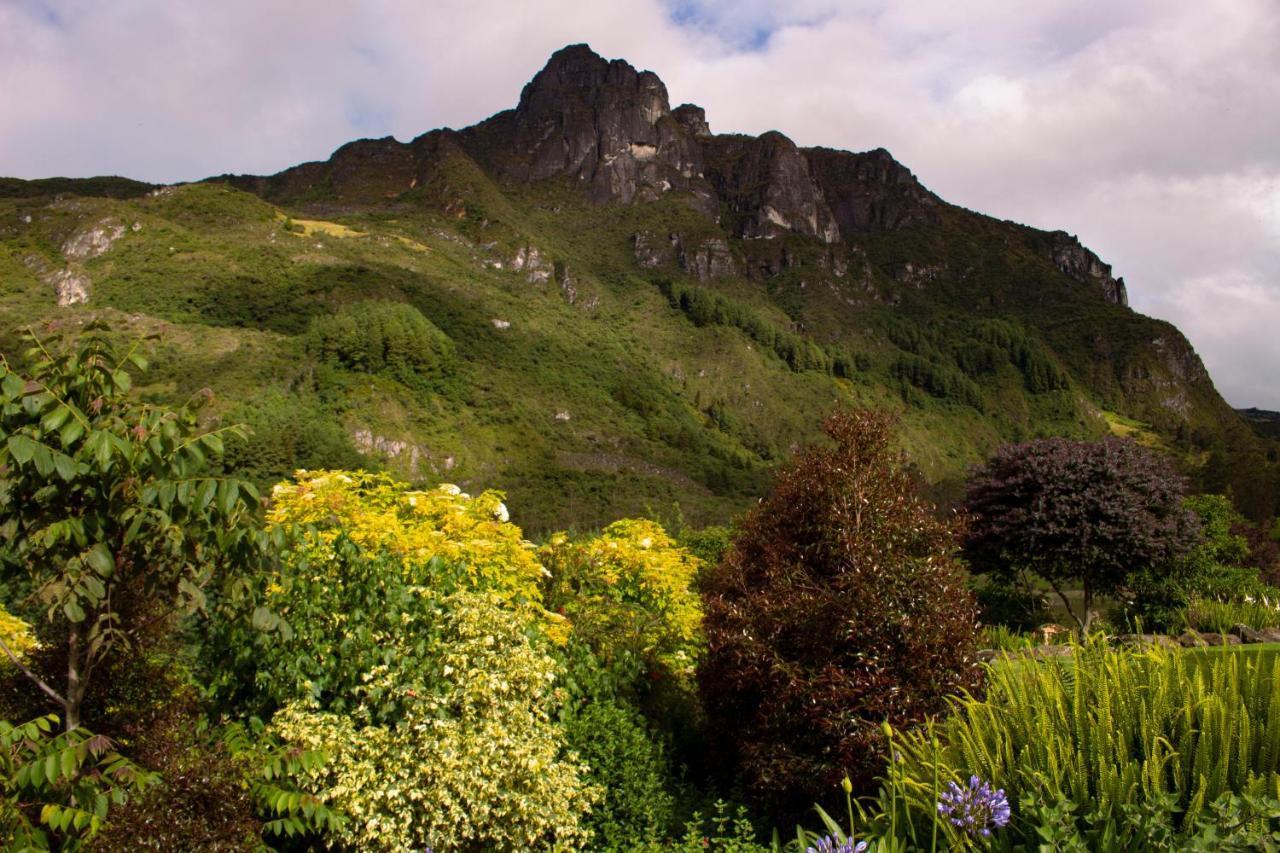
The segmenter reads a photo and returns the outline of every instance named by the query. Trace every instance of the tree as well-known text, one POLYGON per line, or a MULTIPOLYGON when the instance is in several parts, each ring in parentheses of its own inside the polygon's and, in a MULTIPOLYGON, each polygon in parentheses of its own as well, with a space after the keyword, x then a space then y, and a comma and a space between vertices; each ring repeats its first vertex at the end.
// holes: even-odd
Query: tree
POLYGON ((903 728, 947 709, 947 696, 980 687, 981 675, 976 659, 976 607, 954 555, 955 520, 941 519, 916 493, 915 483, 892 448, 892 417, 869 410, 831 416, 824 427, 832 444, 809 447, 780 472, 771 493, 748 514, 729 553, 704 579, 707 652, 699 677, 704 704, 725 765, 734 766, 757 800, 776 814, 785 814, 829 793, 846 773, 865 791, 884 768, 883 722, 903 728))
POLYGON ((1121 592, 1133 578, 1175 565, 1201 541, 1200 524, 1182 502, 1183 482, 1161 457, 1133 442, 1114 438, 1095 442, 1050 438, 1004 447, 971 477, 964 504, 971 520, 963 551, 974 570, 1009 575, 1029 569, 1049 583, 1084 633, 1090 630, 1096 596, 1121 592), (1081 612, 1072 607, 1066 584, 1077 584, 1083 594, 1081 612))
POLYGON ((152 645, 171 631, 180 617, 204 605, 204 588, 219 566, 242 565, 260 554, 261 536, 253 521, 258 501, 252 485, 210 472, 209 460, 222 452, 223 435, 241 433, 235 425, 208 432, 197 426, 197 411, 213 397, 206 389, 175 411, 139 402, 130 396, 131 378, 125 365, 146 368, 136 346, 120 357, 105 337, 106 327, 91 324, 75 346, 52 349, 30 332, 29 372, 20 373, 0 356, 0 539, 7 553, 3 580, 34 590, 29 600, 43 607, 42 640, 60 647, 65 667, 62 687, 52 675, 34 672, 0 637, 0 650, 62 710, 67 731, 75 730, 96 668, 118 649, 152 645))

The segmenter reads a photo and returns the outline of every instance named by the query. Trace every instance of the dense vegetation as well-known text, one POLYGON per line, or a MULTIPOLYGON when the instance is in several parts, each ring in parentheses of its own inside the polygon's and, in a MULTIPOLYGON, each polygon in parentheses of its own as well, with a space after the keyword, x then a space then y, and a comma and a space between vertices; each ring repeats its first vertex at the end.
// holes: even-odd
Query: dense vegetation
MULTIPOLYGON (((1276 684, 1280 670, 1272 645, 1176 650, 1111 648, 1101 633, 1047 661, 1026 653, 1036 642, 1003 625, 983 629, 1013 653, 978 665, 976 608, 956 553, 963 528, 916 496, 917 481, 895 450, 894 418, 864 409, 829 418, 825 443, 802 449, 777 474, 771 493, 732 527, 666 529, 653 519, 620 519, 596 533, 554 533, 537 546, 512 521, 504 494, 443 484, 420 488, 382 472, 308 470, 274 483, 266 500, 227 467, 227 438, 244 439, 242 427, 201 421, 208 394, 177 410, 143 400, 134 383, 143 358, 113 346, 108 329, 91 327, 76 339, 34 338, 21 360, 0 362, 0 650, 0 828, 23 849, 201 848, 696 851, 973 849, 1262 850, 1280 838, 1276 684), (848 821, 831 818, 841 783, 848 821)), ((1048 462, 1021 472, 1020 489, 1056 489, 1063 506, 1121 506, 1135 526, 1149 507, 1130 495, 1136 473, 1170 518, 1195 515, 1174 569, 1188 598, 1178 617, 1194 629, 1280 626, 1274 544, 1219 495, 1179 496, 1178 483, 1132 443, 1059 447, 1086 476, 1071 478, 1048 462)), ((974 482, 973 495, 993 489, 991 471, 1045 445, 1008 448, 974 482)), ((1031 561, 1030 569, 1092 558, 1066 538, 1052 545, 1062 562, 1031 561)), ((1068 524, 1119 524, 1086 513, 1068 524)))

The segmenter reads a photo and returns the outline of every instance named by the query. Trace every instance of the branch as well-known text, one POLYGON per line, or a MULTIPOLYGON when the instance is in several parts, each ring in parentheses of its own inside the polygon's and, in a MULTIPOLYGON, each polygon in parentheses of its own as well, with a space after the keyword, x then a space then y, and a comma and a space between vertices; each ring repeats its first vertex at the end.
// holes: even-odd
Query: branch
POLYGON ((67 702, 60 694, 41 679, 22 663, 1 636, 0 639, 0 647, 19 670, 31 680, 45 693, 65 709, 67 702))
POLYGON ((1085 625, 1072 608, 1069 600, 1058 586, 1054 580, 1046 578, 1054 592, 1058 595, 1065 608, 1080 629, 1083 635, 1085 631, 1085 625))

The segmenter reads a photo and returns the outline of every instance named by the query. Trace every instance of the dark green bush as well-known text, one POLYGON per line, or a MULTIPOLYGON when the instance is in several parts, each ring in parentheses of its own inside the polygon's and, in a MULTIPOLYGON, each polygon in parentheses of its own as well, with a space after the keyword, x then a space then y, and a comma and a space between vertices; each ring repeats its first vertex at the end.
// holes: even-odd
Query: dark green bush
POLYGON ((456 356, 453 341, 411 305, 394 302, 368 301, 345 307, 336 314, 314 318, 308 334, 308 348, 323 361, 362 373, 386 375, 412 386, 440 378, 452 372, 456 356))
POLYGON ((698 675, 719 765, 736 771, 750 794, 774 815, 791 815, 829 793, 846 773, 866 792, 883 767, 882 721, 906 727, 947 709, 947 696, 981 687, 981 674, 976 661, 976 608, 954 556, 955 523, 936 518, 932 507, 916 496, 915 483, 892 448, 892 419, 881 413, 862 411, 831 417, 825 427, 832 444, 807 448, 779 474, 772 492, 746 518, 728 555, 704 580, 708 652, 698 675))
POLYGON ((342 469, 371 468, 370 463, 356 449, 338 420, 315 400, 271 390, 231 410, 227 419, 247 426, 251 433, 245 438, 227 442, 225 459, 226 467, 263 487, 289 477, 298 469, 342 469))

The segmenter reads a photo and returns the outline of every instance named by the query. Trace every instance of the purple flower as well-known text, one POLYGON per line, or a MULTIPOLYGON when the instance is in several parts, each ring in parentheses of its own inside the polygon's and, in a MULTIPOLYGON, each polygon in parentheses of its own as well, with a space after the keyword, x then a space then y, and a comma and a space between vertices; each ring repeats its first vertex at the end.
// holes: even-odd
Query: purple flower
POLYGON ((807 848, 806 853, 864 853, 868 848, 868 843, 864 841, 856 843, 851 839, 841 843, 835 837, 828 835, 819 839, 812 845, 807 848))
POLYGON ((1003 789, 992 790, 990 784, 980 780, 978 776, 972 774, 967 787, 962 787, 953 782, 948 782, 948 789, 942 793, 937 804, 938 813, 948 818, 952 824, 971 837, 990 837, 993 828, 1003 827, 1009 823, 1011 816, 1010 805, 1003 789))

